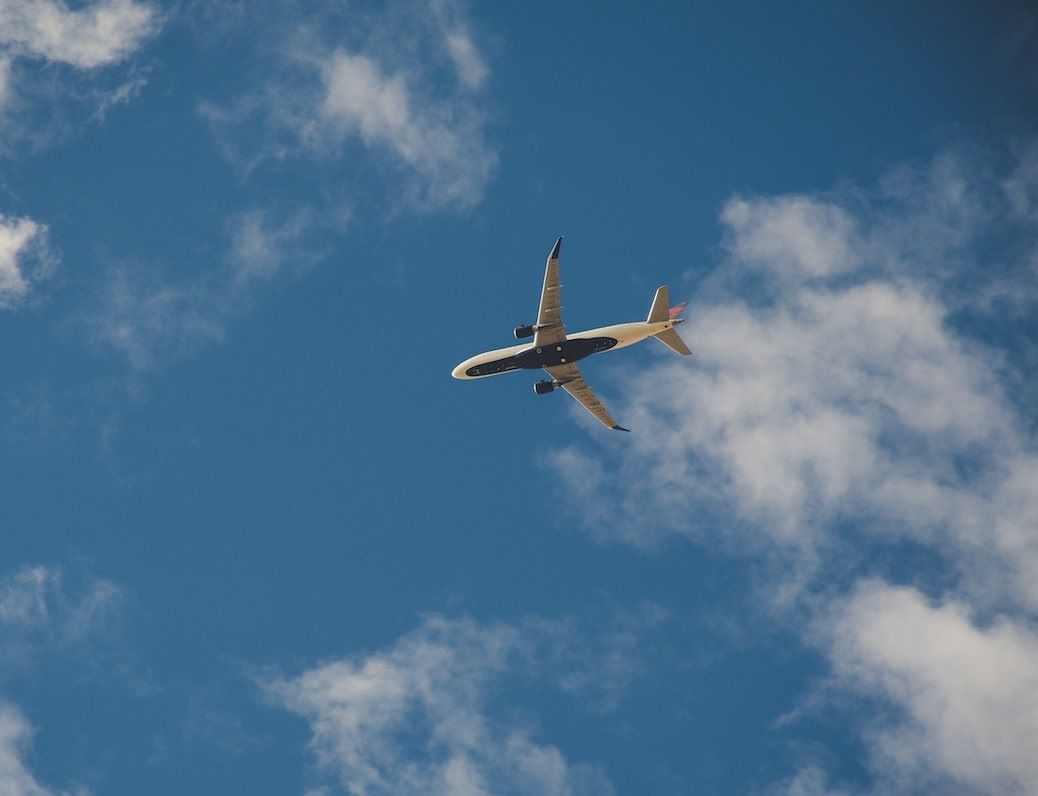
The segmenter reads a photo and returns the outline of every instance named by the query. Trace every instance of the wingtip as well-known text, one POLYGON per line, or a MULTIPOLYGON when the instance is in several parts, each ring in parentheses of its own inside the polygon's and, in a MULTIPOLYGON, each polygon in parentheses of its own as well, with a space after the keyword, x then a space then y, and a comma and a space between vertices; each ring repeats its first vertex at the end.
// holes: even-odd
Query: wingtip
POLYGON ((559 236, 557 239, 549 256, 549 259, 557 259, 559 255, 563 238, 563 236, 559 236))
POLYGON ((612 426, 612 430, 614 430, 626 432, 630 433, 630 429, 623 427, 619 425, 616 425, 612 426))

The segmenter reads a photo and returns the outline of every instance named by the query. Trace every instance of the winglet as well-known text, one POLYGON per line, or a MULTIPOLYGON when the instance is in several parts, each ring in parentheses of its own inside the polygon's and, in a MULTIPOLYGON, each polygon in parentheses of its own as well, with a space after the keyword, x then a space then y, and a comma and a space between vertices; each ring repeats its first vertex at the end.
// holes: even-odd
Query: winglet
POLYGON ((562 236, 559 236, 556 241, 548 259, 550 260, 558 258, 560 251, 563 238, 562 236))
POLYGON ((622 431, 626 432, 630 432, 630 429, 617 425, 613 425, 615 426, 612 426, 612 430, 622 431))

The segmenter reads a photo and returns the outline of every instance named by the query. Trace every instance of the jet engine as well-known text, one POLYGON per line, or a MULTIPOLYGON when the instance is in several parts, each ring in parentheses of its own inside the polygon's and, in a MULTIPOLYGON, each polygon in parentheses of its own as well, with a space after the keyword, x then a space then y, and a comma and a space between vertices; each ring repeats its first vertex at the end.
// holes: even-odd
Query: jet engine
POLYGON ((535 393, 539 395, 547 394, 556 389, 559 385, 555 382, 546 380, 535 382, 534 387, 535 393))
POLYGON ((533 336, 536 330, 534 325, 521 325, 514 329, 514 335, 517 340, 521 340, 533 336))

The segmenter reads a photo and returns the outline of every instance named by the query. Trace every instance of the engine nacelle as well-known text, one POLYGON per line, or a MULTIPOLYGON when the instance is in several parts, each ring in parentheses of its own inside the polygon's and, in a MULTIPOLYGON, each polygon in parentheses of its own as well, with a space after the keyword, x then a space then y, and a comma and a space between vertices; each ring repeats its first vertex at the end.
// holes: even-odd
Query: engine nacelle
POLYGON ((534 383, 534 390, 536 394, 541 395, 550 393, 559 386, 556 382, 544 380, 534 383))
POLYGON ((534 325, 522 325, 515 328, 513 333, 516 339, 520 340, 531 337, 533 336, 536 330, 534 325))

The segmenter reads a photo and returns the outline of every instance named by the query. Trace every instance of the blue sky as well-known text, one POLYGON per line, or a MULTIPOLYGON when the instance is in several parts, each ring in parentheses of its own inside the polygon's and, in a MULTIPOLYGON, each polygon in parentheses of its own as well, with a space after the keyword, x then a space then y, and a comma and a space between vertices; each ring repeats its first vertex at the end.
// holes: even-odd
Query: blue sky
POLYGON ((638 13, 619 5, 404 3, 381 4, 0 0, 0 539, 0 789, 15 793, 671 793, 722 794, 1017 793, 1038 790, 1038 450, 1035 439, 1038 241, 1038 19, 1024 4, 768 3, 686 5, 638 13), (607 434, 566 396, 534 397, 530 373, 461 384, 449 372, 472 353, 509 344, 512 326, 534 321, 544 258, 558 234, 569 329, 643 318, 657 284, 690 301, 683 335, 697 356, 681 360, 652 343, 584 363, 585 376, 631 435, 607 434))

